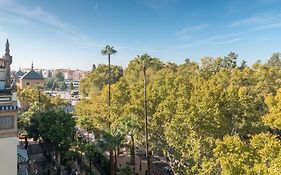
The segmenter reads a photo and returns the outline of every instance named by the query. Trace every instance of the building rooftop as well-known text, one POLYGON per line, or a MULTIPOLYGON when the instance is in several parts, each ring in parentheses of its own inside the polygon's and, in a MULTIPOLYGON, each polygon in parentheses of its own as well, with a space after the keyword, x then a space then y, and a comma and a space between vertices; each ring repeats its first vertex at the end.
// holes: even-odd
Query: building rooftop
POLYGON ((30 71, 24 74, 21 78, 22 79, 26 79, 39 80, 43 80, 44 79, 41 74, 40 74, 36 72, 32 69, 30 71))
POLYGON ((18 77, 22 77, 25 73, 22 71, 20 70, 18 71, 14 74, 18 77))

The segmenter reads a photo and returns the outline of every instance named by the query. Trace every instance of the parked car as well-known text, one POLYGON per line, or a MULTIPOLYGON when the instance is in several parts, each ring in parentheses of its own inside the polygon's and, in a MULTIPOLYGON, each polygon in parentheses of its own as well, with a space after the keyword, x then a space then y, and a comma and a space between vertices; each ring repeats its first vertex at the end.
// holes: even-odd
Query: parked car
POLYGON ((77 90, 75 90, 71 92, 71 97, 77 98, 79 94, 77 90))

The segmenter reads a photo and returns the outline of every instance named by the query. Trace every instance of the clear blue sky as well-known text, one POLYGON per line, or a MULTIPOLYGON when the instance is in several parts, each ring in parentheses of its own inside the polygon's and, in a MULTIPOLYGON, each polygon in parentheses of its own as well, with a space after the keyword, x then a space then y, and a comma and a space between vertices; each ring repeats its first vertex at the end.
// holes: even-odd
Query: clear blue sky
POLYGON ((6 37, 10 39, 11 50, 14 60, 12 67, 16 69, 20 67, 30 67, 32 60, 37 68, 71 68, 90 69, 93 64, 106 63, 106 58, 101 55, 100 51, 106 44, 113 45, 118 51, 117 55, 112 57, 112 63, 127 67, 128 62, 138 54, 148 53, 152 56, 161 58, 162 60, 183 64, 185 57, 198 62, 204 56, 216 57, 225 55, 231 51, 238 52, 240 60, 245 59, 250 65, 259 59, 265 60, 274 52, 281 51, 281 0, 275 0, 145 0, 17 0, 0 0, 0 54, 4 54, 6 37))

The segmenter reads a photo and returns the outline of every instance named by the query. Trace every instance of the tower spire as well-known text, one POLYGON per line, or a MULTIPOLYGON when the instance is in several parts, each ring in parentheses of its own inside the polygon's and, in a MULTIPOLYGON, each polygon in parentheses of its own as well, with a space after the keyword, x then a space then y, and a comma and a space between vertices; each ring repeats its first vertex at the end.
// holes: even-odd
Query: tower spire
POLYGON ((6 50, 5 48, 6 54, 4 55, 10 55, 9 42, 7 38, 6 45, 6 50))
POLYGON ((33 63, 32 61, 31 69, 33 70, 33 63))

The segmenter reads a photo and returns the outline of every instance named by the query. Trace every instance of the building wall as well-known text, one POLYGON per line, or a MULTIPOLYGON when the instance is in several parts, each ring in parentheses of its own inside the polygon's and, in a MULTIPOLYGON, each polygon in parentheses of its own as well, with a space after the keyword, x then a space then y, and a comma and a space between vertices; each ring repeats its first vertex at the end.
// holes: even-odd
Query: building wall
MULTIPOLYGON (((0 139, 2 138, 9 137, 13 137, 17 135, 17 118, 16 113, 17 115, 17 110, 9 111, 1 111, 0 109, 0 122, 3 123, 0 126, 0 139), (5 124, 4 126, 3 124, 4 122, 5 124), (6 128, 1 128, 4 127, 6 128), (9 120, 9 124, 8 122, 9 120)), ((1 157, 1 153, 0 155, 1 157)))
MULTIPOLYGON (((0 129, 0 174, 7 175, 16 175, 17 173, 17 137, 16 139, 17 131, 17 118, 16 113, 17 115, 17 110, 0 110, 0 124, 1 122, 0 129), (12 117, 13 121, 9 120, 7 120, 7 117, 10 118, 12 117)), ((14 105, 15 105, 13 101, 2 103, 0 104, 6 107, 6 103, 10 103, 11 104, 7 106, 14 105)), ((11 99, 14 100, 15 96, 14 93, 11 99)), ((1 98, 6 98, 6 96, 1 95, 1 98)))
POLYGON ((84 79, 88 72, 88 71, 77 70, 67 69, 55 69, 50 71, 52 72, 52 75, 54 75, 59 72, 63 73, 64 77, 66 80, 79 81, 83 79, 84 79))
POLYGON ((64 73, 64 78, 67 80, 73 80, 74 79, 73 76, 73 72, 75 71, 70 70, 65 72, 64 73))
POLYGON ((15 137, 9 137, 7 138, 0 138, 0 174, 7 175, 17 175, 17 138, 15 137))
POLYGON ((20 83, 19 85, 20 89, 28 88, 26 87, 32 87, 30 88, 34 87, 39 84, 40 86, 44 86, 44 80, 34 80, 26 79, 22 79, 21 78, 20 83), (29 85, 26 84, 29 83, 29 85))

